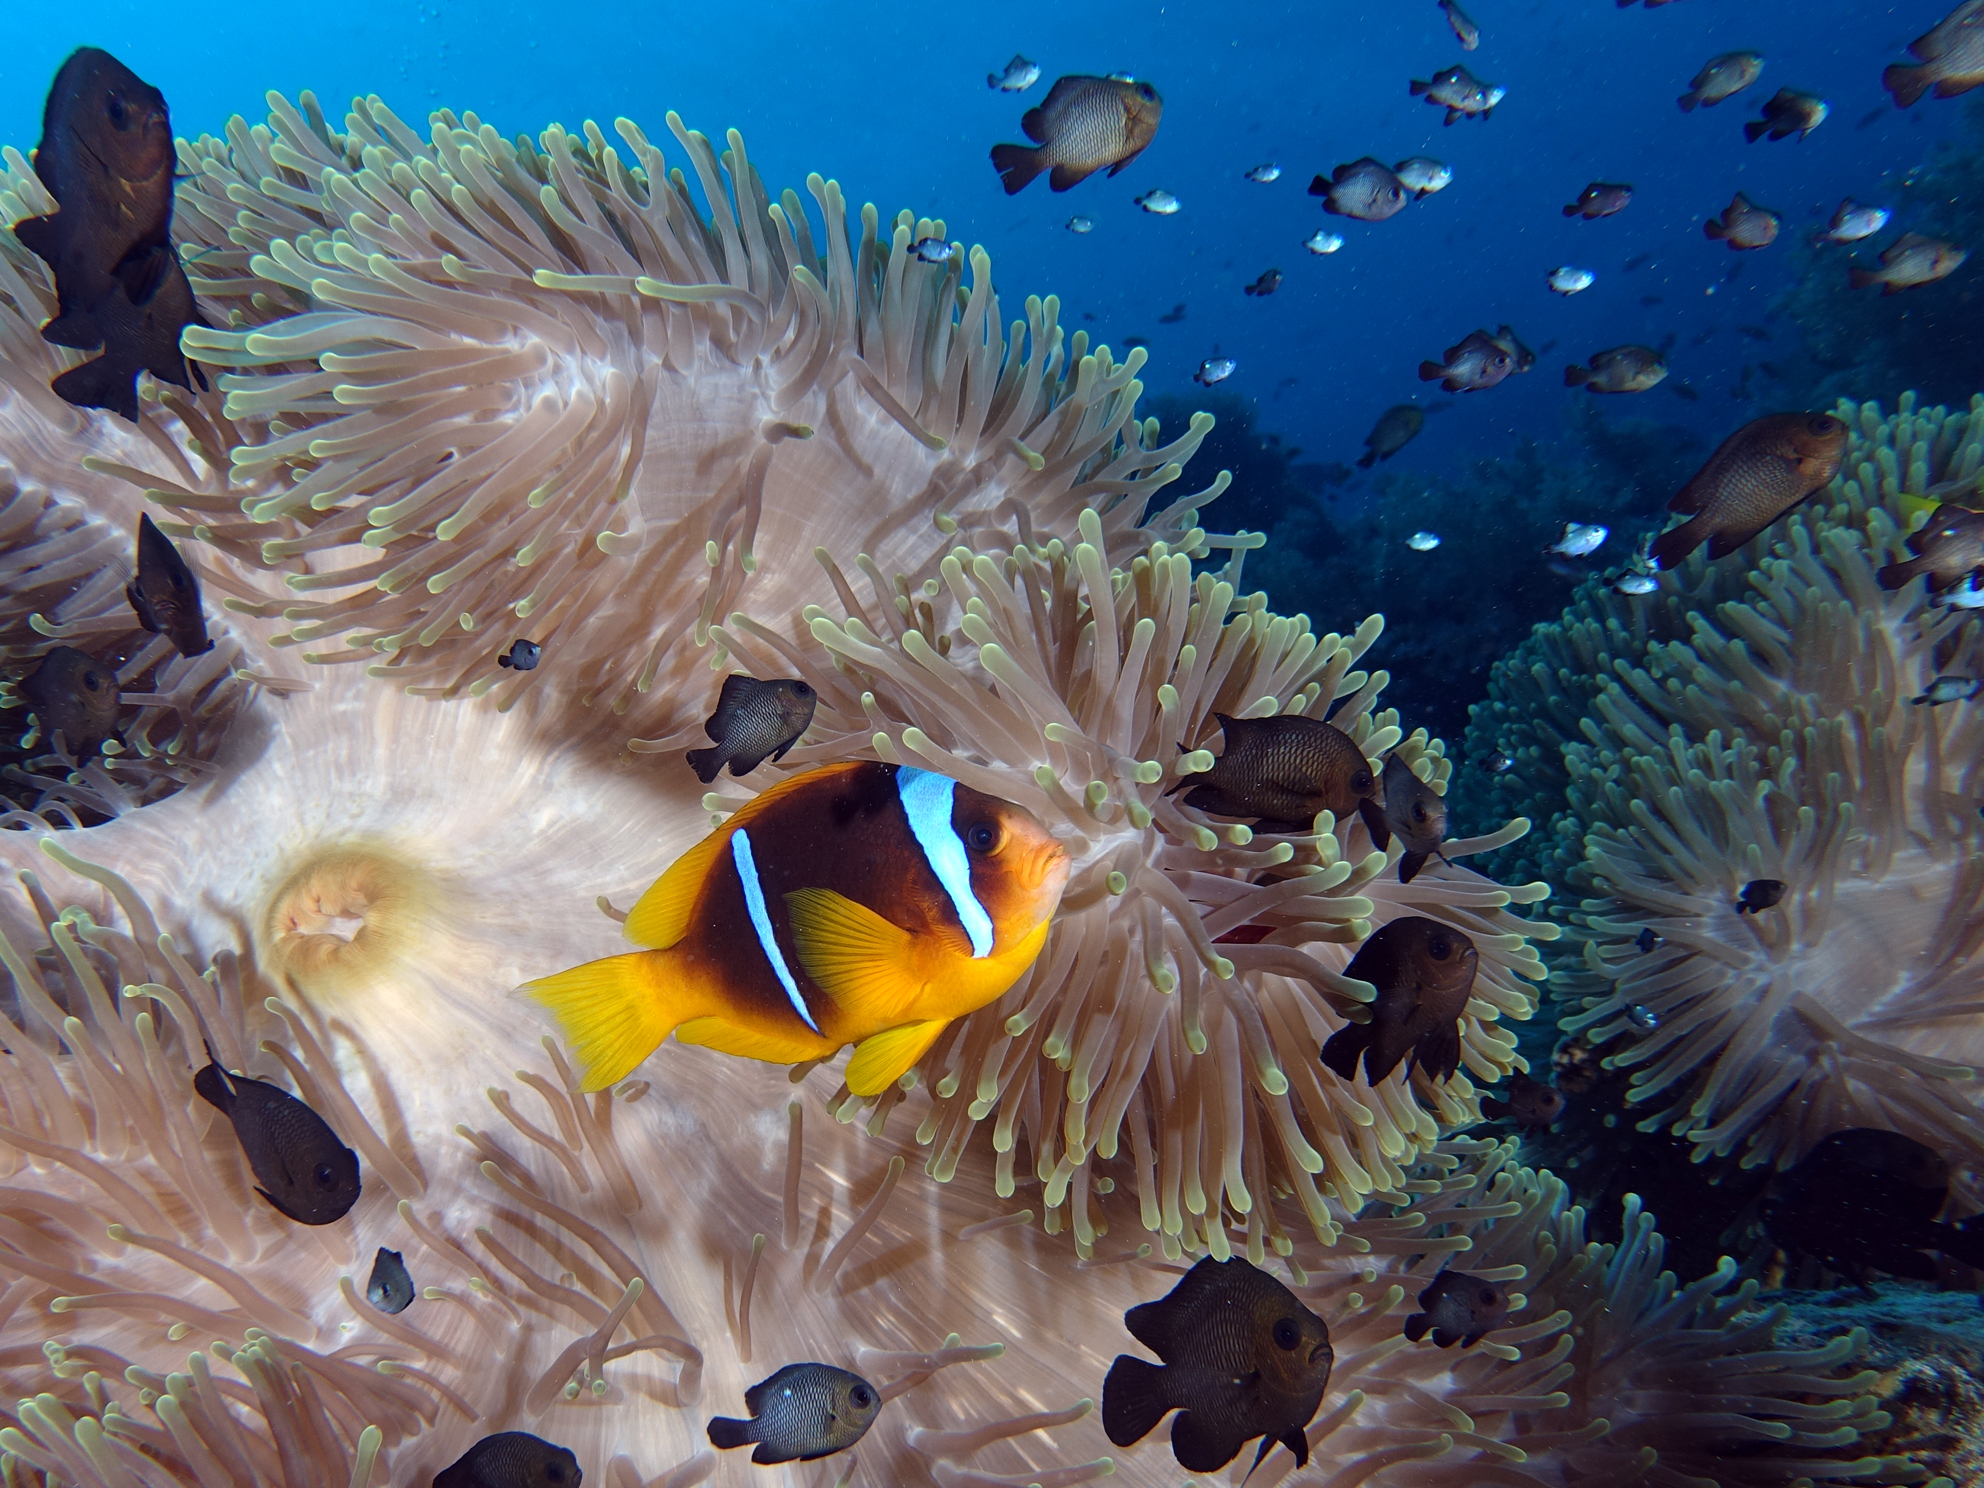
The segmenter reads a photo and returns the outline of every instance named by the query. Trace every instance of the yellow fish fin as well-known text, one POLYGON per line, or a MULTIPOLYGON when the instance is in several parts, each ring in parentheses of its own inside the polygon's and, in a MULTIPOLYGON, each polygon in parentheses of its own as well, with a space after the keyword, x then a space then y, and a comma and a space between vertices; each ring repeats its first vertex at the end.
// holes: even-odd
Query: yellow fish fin
POLYGON ((794 1036, 751 1028, 718 1015, 710 1015, 684 1021, 675 1031, 678 1042, 712 1049, 719 1052, 778 1064, 789 1065, 820 1058, 834 1050, 834 1045, 819 1036, 794 1036))
POLYGON ((792 775, 744 804, 716 829, 677 859, 641 896, 628 915, 622 931, 631 943, 664 950, 678 943, 687 932, 690 916, 698 895, 719 855, 727 849, 732 829, 744 825, 782 797, 806 785, 818 786, 820 776, 831 770, 856 768, 854 764, 792 775))
POLYGON ((910 1069, 926 1053, 950 1019, 933 1019, 904 1024, 873 1035, 858 1044, 844 1074, 849 1090, 856 1096, 878 1095, 910 1069))
POLYGON ((596 1092, 624 1078, 667 1037, 680 1015, 671 1015, 667 1001, 659 994, 647 952, 636 952, 599 959, 523 985, 523 989, 552 1012, 579 1067, 583 1090, 596 1092))
POLYGON ((925 988, 915 936, 865 906, 829 889, 807 888, 785 895, 795 947, 807 975, 826 991, 854 1028, 887 1028, 914 1014, 925 988))

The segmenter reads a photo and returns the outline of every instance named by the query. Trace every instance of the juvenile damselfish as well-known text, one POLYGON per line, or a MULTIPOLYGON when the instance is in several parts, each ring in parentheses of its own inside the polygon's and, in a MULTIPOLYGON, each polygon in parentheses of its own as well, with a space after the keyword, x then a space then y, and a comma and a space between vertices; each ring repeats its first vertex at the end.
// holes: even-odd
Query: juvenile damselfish
POLYGON ((519 1430, 484 1436, 454 1463, 434 1474, 432 1488, 581 1488, 583 1474, 573 1451, 519 1430))
POLYGON ((926 770, 861 760, 794 775, 755 798, 674 863, 636 903, 623 926, 627 938, 646 949, 595 961, 525 985, 560 1021, 590 1092, 619 1081, 673 1032, 680 1042, 780 1064, 822 1059, 853 1043, 845 1080, 855 1094, 878 1094, 916 1064, 948 1023, 1001 996, 1039 956, 1071 868, 1067 852, 1029 811, 926 770))
POLYGON ((1180 780, 1170 791, 1189 788, 1184 804, 1220 816, 1255 818, 1263 831, 1306 832, 1319 812, 1329 809, 1341 823, 1354 811, 1362 816, 1374 840, 1386 827, 1376 779, 1362 750, 1346 733, 1327 722, 1291 714, 1259 719, 1239 719, 1215 713, 1223 731, 1224 747, 1209 771, 1180 780))
POLYGON ((1562 1115, 1566 1104, 1566 1097, 1554 1086, 1518 1072, 1511 1076, 1505 1099, 1483 1095, 1480 1105, 1483 1116, 1492 1119, 1508 1119, 1525 1128, 1546 1129, 1562 1115))
POLYGON ((57 644, 44 655, 36 669, 18 684, 17 691, 29 704, 45 737, 60 731, 71 755, 91 753, 111 732, 117 716, 120 696, 115 672, 78 648, 57 644))
POLYGON ((1787 89, 1781 89, 1763 104, 1762 118, 1744 124, 1745 139, 1753 143, 1767 134, 1772 141, 1782 140, 1795 133, 1802 139, 1825 120, 1829 112, 1829 105, 1818 96, 1787 89))
POLYGON ((1984 573, 1984 512, 1946 503, 1935 508, 1926 524, 1905 539, 1913 557, 1881 568, 1876 576, 1883 589, 1899 589, 1918 576, 1924 577, 1930 593, 1940 593, 1956 586, 1972 575, 1984 573))
POLYGON ((1417 1301, 1421 1311, 1405 1319, 1404 1337, 1416 1343, 1430 1331, 1434 1345, 1444 1349, 1458 1342, 1469 1348, 1488 1333, 1506 1324, 1509 1298, 1501 1287, 1482 1278, 1446 1269, 1418 1294, 1417 1301))
POLYGON ((1733 906, 1736 913, 1756 915, 1767 909, 1774 907, 1784 899, 1789 887, 1784 881, 1772 879, 1756 879, 1747 882, 1743 885, 1733 906))
POLYGON ((140 370, 183 387, 192 386, 178 340, 185 324, 199 323, 198 308, 170 237, 176 155, 165 99, 109 53, 86 46, 69 55, 50 87, 34 171, 59 205, 56 213, 15 223, 14 236, 49 265, 56 283, 59 313, 41 331, 51 344, 103 354, 54 378, 51 389, 73 405, 109 409, 135 422, 138 411, 135 380, 140 370))
POLYGON ((780 760, 810 725, 817 705, 817 692, 801 679, 757 679, 741 674, 731 674, 722 685, 717 708, 704 726, 714 748, 687 751, 686 759, 700 781, 710 784, 727 764, 733 776, 745 775, 767 759, 780 760))
MULTIPOLYGON (((1399 883, 1410 883, 1430 857, 1439 856, 1447 825, 1447 801, 1394 753, 1387 759, 1382 776, 1385 820, 1389 833, 1398 835, 1405 849, 1398 865, 1399 883)), ((1373 832, 1374 841, 1381 851, 1389 846, 1388 840, 1379 840, 1379 833, 1373 832)))
POLYGON ((137 541, 135 573, 125 593, 142 627, 153 634, 165 634, 182 657, 193 657, 211 650, 214 644, 207 634, 197 579, 175 547, 147 514, 141 514, 137 541))
POLYGON ((1450 126, 1463 117, 1488 118, 1505 96, 1505 88, 1476 79, 1463 65, 1457 64, 1434 74, 1430 80, 1412 80, 1409 85, 1411 95, 1446 110, 1442 124, 1450 126))
POLYGON ((1630 344, 1593 353, 1587 364, 1570 364, 1565 368, 1564 381, 1568 387, 1584 386, 1589 392, 1603 394, 1620 394, 1641 392, 1655 386, 1667 376, 1668 368, 1659 352, 1646 346, 1630 344))
POLYGON ((865 1379, 842 1368, 813 1362, 788 1365, 747 1390, 744 1397, 750 1420, 717 1416, 706 1426, 710 1442, 722 1450, 755 1443, 751 1461, 763 1465, 812 1460, 846 1450, 857 1443, 873 1423, 882 1403, 879 1391, 865 1379))
POLYGON ((194 1075, 194 1092, 228 1118, 258 1183, 257 1192, 285 1216, 305 1225, 326 1225, 341 1219, 357 1201, 361 1191, 359 1159, 310 1106, 276 1086, 225 1071, 208 1048, 209 1063, 194 1075))
POLYGON ((1367 1080, 1375 1085, 1409 1057, 1408 1072, 1421 1068, 1435 1081, 1450 1078, 1460 1063, 1459 1022, 1471 993, 1479 958, 1472 940, 1462 932, 1423 916, 1400 916, 1380 927, 1362 945, 1342 974, 1375 985, 1378 993, 1369 1022, 1349 1025, 1333 1034, 1321 1051, 1321 1062, 1346 1081, 1353 1079, 1361 1058, 1367 1080))
POLYGON ((372 1260, 372 1275, 365 1281, 365 1300, 383 1312, 404 1312, 413 1305, 413 1278, 407 1274, 406 1259, 396 1250, 388 1250, 383 1244, 372 1260))
POLYGON ((1706 540, 1711 560, 1737 550, 1834 478, 1844 455, 1848 431, 1845 423, 1833 415, 1815 412, 1772 414, 1752 421, 1731 434, 1669 504, 1669 510, 1690 518, 1656 537, 1648 551, 1656 567, 1671 570, 1706 540))
POLYGON ((1282 1283, 1237 1255, 1224 1262, 1202 1257, 1164 1298, 1128 1309, 1124 1321, 1131 1334, 1164 1362, 1162 1367, 1130 1355, 1118 1355, 1103 1382, 1103 1428, 1115 1446, 1129 1447, 1150 1433, 1170 1410, 1179 1410, 1170 1430, 1174 1458, 1189 1473, 1213 1473, 1231 1462, 1248 1440, 1263 1437, 1254 1462, 1256 1468, 1277 1442, 1291 1450, 1300 1469, 1309 1456, 1305 1431, 1326 1391, 1334 1356, 1324 1320, 1304 1306, 1282 1283))
POLYGON ((1632 199, 1633 188, 1630 184, 1593 181, 1585 187, 1574 202, 1565 206, 1562 210, 1565 217, 1580 217, 1590 220, 1615 214, 1623 209, 1632 199))
POLYGON ((1150 83, 1084 75, 1069 75, 1059 78, 1041 104, 1024 114, 1020 125, 1035 147, 1003 143, 992 147, 991 158, 1009 196, 1018 192, 1044 171, 1050 171, 1050 189, 1064 193, 1104 166, 1112 177, 1132 162, 1152 141, 1162 119, 1163 99, 1150 83))
POLYGON ((1678 102, 1682 112, 1690 112, 1697 106, 1713 106, 1753 84, 1760 73, 1763 62, 1762 54, 1752 51, 1739 51, 1718 55, 1705 64, 1692 80, 1689 91, 1680 96, 1678 102))

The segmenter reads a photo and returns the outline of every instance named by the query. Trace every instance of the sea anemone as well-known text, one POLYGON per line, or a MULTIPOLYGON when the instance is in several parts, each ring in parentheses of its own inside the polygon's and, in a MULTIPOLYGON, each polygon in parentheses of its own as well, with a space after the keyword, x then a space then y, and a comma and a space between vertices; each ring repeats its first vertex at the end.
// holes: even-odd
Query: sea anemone
POLYGON ((1553 984, 1574 1009, 1560 1024, 1596 1043, 1620 1039, 1608 1062, 1632 1070, 1629 1102, 1651 1106, 1642 1129, 1665 1125, 1709 1153, 1786 1166, 1832 1130, 1861 1125, 1899 1130, 1966 1162, 1984 1161, 1973 1068, 1984 1061, 1983 972, 1974 955, 1984 936, 1984 723, 1972 708, 1914 704, 1934 676, 1984 668, 1978 622, 1966 612, 1933 605, 1919 583, 1885 592, 1874 570, 1905 554, 1900 539, 1940 485, 1947 496, 1973 480, 1984 459, 1984 398, 1965 413, 1914 409, 1912 399, 1885 421, 1873 405, 1839 407, 1855 432, 1840 479, 1814 503, 1723 561, 1691 561, 1644 610, 1625 596, 1587 592, 1584 617, 1537 630, 1527 690, 1579 674, 1591 680, 1590 702, 1548 725, 1561 731, 1567 810, 1553 826, 1557 841, 1584 843, 1572 882, 1590 893, 1572 919, 1583 962, 1553 984), (1768 877, 1790 886, 1782 905, 1752 916, 1734 908, 1744 883, 1768 877), (1649 953, 1633 944, 1645 929, 1660 939, 1649 953))
POLYGON ((929 264, 909 250, 946 227, 903 212, 884 236, 871 206, 853 236, 837 183, 809 177, 818 235, 795 191, 771 200, 733 131, 724 152, 668 116, 709 213, 636 125, 617 120, 618 147, 594 125, 508 141, 471 115, 436 114, 424 141, 375 98, 356 101, 339 133, 305 93, 300 108, 272 94, 270 123, 183 145, 177 219, 194 287, 218 329, 188 328, 188 353, 216 371, 221 401, 166 396, 203 448, 223 451, 224 481, 135 480, 245 566, 282 570, 291 594, 241 608, 287 622, 275 645, 343 642, 305 660, 354 663, 434 698, 549 689, 620 716, 655 749, 678 747, 706 712, 706 630, 739 603, 781 614, 815 583, 812 549, 858 550, 920 582, 951 542, 1027 519, 1065 530, 1078 508, 1095 507, 1118 548, 1178 530, 1180 517, 1225 484, 1156 513, 1148 509, 1212 422, 1200 419, 1164 447, 1135 416, 1141 348, 1121 363, 1060 326, 1057 300, 1032 298, 1007 333, 983 249, 929 264), (514 631, 544 647, 537 671, 502 673, 494 660, 514 631))
MULTIPOLYGON (((1284 1245, 1267 1194, 1294 1191, 1318 1234, 1336 1230, 1325 1198, 1398 1193, 1408 1168, 1447 1125, 1476 1117, 1472 1081, 1395 1072, 1376 1085, 1341 1080, 1316 1062, 1321 1041, 1356 1017, 1376 989, 1342 975, 1356 944, 1397 913, 1431 914, 1472 936, 1483 955, 1461 1042, 1466 1071, 1491 1083, 1513 1067, 1513 1040, 1497 1024, 1531 1015, 1519 978, 1542 975, 1525 923, 1506 906, 1543 897, 1540 883, 1509 891, 1459 868, 1398 884, 1362 824, 1320 817, 1310 833, 1258 838, 1244 825, 1212 822, 1168 792, 1211 764, 1217 715, 1327 714, 1370 756, 1392 748, 1440 787, 1449 764, 1423 731, 1403 740, 1394 713, 1373 711, 1387 674, 1355 668, 1382 628, 1376 616, 1350 635, 1313 633, 1306 618, 1274 616, 1219 575, 1192 572, 1197 530, 1112 569, 1097 516, 1083 512, 1079 536, 949 554, 936 581, 886 584, 870 561, 868 601, 830 564, 844 619, 811 608, 789 632, 741 616, 716 632, 733 657, 765 675, 798 672, 820 693, 813 732, 785 767, 862 755, 923 764, 1036 811, 1068 845, 1076 863, 1050 942, 1032 972, 997 1003, 951 1025, 917 1068, 919 1140, 931 1145, 930 1171, 947 1178, 979 1122, 992 1118, 1001 1192, 1011 1192, 1022 1138, 1053 1228, 1070 1228, 1084 1253, 1108 1230, 1091 1155, 1107 1165, 1107 1188, 1135 1191, 1134 1219, 1175 1258, 1187 1247, 1224 1255, 1229 1221, 1284 1245)), ((1449 857, 1500 844, 1526 827, 1519 821, 1497 837, 1447 844, 1449 857)), ((909 1095, 892 1089, 876 1101, 875 1126, 909 1095)))

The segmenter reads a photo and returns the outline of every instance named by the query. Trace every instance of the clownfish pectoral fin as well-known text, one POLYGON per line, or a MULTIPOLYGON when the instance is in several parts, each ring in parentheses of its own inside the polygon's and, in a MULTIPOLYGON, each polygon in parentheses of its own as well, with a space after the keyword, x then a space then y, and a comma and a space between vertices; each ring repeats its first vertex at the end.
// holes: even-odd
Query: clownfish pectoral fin
POLYGON ((868 908, 832 890, 808 888, 785 895, 795 947, 807 975, 826 992, 854 1026, 885 1027, 912 1015, 923 991, 914 936, 868 908))
POLYGON ((680 1017, 657 992, 648 961, 653 952, 637 952, 600 959, 523 985, 522 989, 548 1008, 556 1018, 579 1068, 583 1090, 601 1090, 625 1077, 666 1038, 680 1017))
POLYGON ((862 1097, 880 1094, 901 1077, 926 1053, 950 1019, 934 1019, 904 1024, 873 1035, 858 1044, 843 1075, 851 1093, 862 1097))

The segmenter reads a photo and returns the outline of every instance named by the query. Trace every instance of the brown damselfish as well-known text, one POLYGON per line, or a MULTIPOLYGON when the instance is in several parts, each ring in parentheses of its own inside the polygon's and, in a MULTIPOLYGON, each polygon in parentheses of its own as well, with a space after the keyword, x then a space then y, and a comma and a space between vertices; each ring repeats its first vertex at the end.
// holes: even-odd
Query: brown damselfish
POLYGON ((1834 415, 1814 412, 1772 414, 1752 421, 1731 434, 1669 504, 1669 509, 1691 519, 1659 535, 1648 551, 1657 568, 1672 569, 1706 540, 1711 560, 1737 550, 1834 478, 1844 456, 1848 431, 1845 423, 1834 415))
POLYGON ((1130 1333, 1163 1360, 1163 1367, 1129 1355, 1118 1355, 1104 1380, 1102 1412, 1105 1431, 1114 1445, 1127 1448, 1151 1432, 1168 1411, 1179 1410, 1170 1431, 1174 1458, 1190 1473, 1212 1473, 1229 1463, 1249 1439, 1263 1438, 1254 1463, 1257 1467, 1276 1443, 1286 1445, 1302 1468, 1310 1456, 1305 1431, 1326 1390, 1334 1357, 1326 1324, 1272 1276, 1237 1255, 1224 1262, 1202 1257, 1164 1298, 1128 1309, 1124 1319, 1130 1333))
POLYGON ((50 343, 103 355, 56 377, 51 388, 74 405, 109 409, 135 422, 138 410, 135 379, 142 369, 185 388, 192 386, 178 339, 186 323, 203 323, 170 237, 176 153, 164 97, 107 52, 85 46, 70 55, 56 75, 45 105, 43 137, 35 156, 35 172, 59 205, 56 213, 15 223, 14 236, 49 265, 57 284, 58 314, 41 332, 50 343))
POLYGON ((19 683, 16 691, 28 702, 45 736, 61 731, 68 751, 77 756, 91 752, 112 731, 119 708, 119 690, 115 671, 78 648, 60 645, 50 648, 34 671, 19 683))
POLYGON ((524 988, 553 1011, 580 1062, 585 1090, 600 1090, 625 1076, 673 1032, 680 1042, 785 1065, 824 1058, 850 1043, 858 1045, 844 1076, 855 1095, 876 1095, 913 1067, 949 1022, 1000 997, 1032 964, 1044 945, 1071 867, 1067 851, 1028 810, 924 769, 856 760, 795 775, 755 798, 674 863, 637 902, 624 924, 626 938, 648 949, 598 960, 527 984, 524 988))
POLYGON ((1461 931, 1424 916, 1401 916, 1380 927, 1365 941, 1342 974, 1377 987, 1370 1022, 1349 1025, 1335 1033, 1320 1051, 1323 1064, 1345 1080, 1353 1080, 1360 1058, 1370 1084, 1384 1080, 1404 1059, 1437 1081, 1451 1077, 1460 1063, 1459 1022, 1471 994, 1479 956, 1471 939, 1461 931))
MULTIPOLYGON (((1382 776, 1385 821, 1391 833, 1400 837, 1405 850, 1399 862, 1399 882, 1410 883, 1431 856, 1439 856, 1447 825, 1447 805, 1445 799, 1395 753, 1388 757, 1382 776)), ((1389 846, 1388 841, 1378 841, 1376 833, 1372 834, 1381 851, 1389 846)))
POLYGON ((1417 1342, 1431 1332, 1433 1344, 1445 1349, 1457 1342, 1469 1348, 1488 1332, 1505 1324, 1510 1300, 1501 1287, 1480 1277, 1446 1269, 1416 1298, 1421 1311, 1407 1318, 1403 1330, 1406 1339, 1417 1342))
POLYGON ((1884 589, 1899 589, 1917 576, 1926 576, 1928 590, 1939 593, 1959 585, 1974 575, 1984 574, 1984 512, 1946 503, 1933 509, 1926 524, 1905 539, 1913 558, 1881 567, 1876 577, 1884 589))
POLYGON ((1043 171, 1050 171, 1050 189, 1063 193, 1106 165, 1112 177, 1126 167, 1152 142, 1161 121, 1164 101, 1151 83, 1085 75, 1059 77, 1042 103, 1022 116, 1021 127, 1035 147, 1012 144, 994 145, 990 156, 1008 195, 1018 193, 1043 171))
POLYGON ((1375 776, 1361 749, 1345 732, 1324 721, 1291 714, 1258 719, 1239 719, 1215 713, 1224 735, 1224 748, 1209 771, 1173 785, 1172 792, 1190 786, 1184 804, 1219 816, 1252 817, 1266 830, 1307 832, 1316 814, 1326 809, 1345 822, 1353 810, 1362 815, 1375 841, 1386 829, 1375 776))

